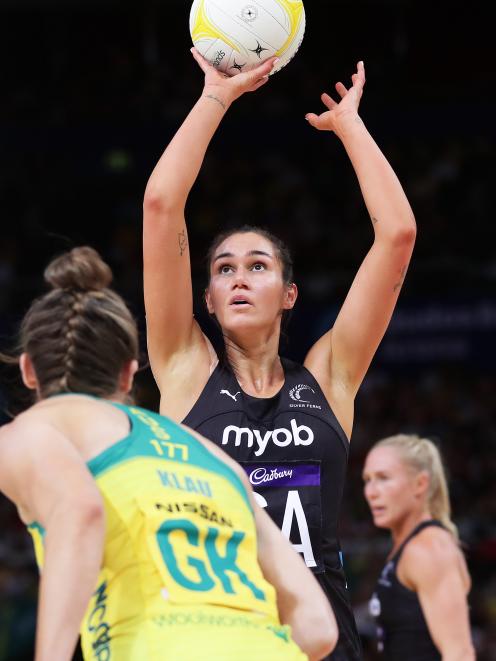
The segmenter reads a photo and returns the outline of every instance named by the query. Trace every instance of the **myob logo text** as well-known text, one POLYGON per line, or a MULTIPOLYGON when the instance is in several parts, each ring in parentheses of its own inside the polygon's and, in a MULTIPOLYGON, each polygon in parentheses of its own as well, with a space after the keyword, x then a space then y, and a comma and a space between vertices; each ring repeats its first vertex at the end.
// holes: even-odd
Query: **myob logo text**
POLYGON ((258 448, 254 451, 255 456, 261 456, 265 451, 270 440, 278 447, 286 447, 293 443, 297 446, 302 445, 307 446, 312 444, 314 440, 314 434, 310 427, 303 425, 297 425, 296 419, 291 419, 290 423, 291 429, 284 428, 280 428, 270 431, 262 432, 256 429, 243 428, 232 425, 227 426, 224 430, 222 438, 222 445, 227 445, 233 441, 235 446, 239 446, 245 443, 249 448, 253 447, 255 440, 258 448))

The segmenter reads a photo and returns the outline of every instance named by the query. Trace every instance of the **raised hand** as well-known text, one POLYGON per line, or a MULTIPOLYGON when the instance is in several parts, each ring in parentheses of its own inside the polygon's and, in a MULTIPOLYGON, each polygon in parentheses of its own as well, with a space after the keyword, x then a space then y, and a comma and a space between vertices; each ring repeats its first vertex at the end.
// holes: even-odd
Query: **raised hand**
POLYGON ((305 117, 312 126, 319 130, 333 131, 338 135, 348 125, 350 121, 360 121, 358 114, 358 110, 365 82, 365 71, 363 61, 357 63, 357 71, 352 76, 352 85, 348 90, 342 82, 336 82, 335 88, 341 100, 337 102, 327 93, 321 94, 321 99, 328 110, 319 115, 312 113, 307 114, 305 117))
POLYGON ((193 47, 191 51, 194 58, 202 70, 205 74, 205 92, 214 91, 221 99, 224 104, 228 105, 247 92, 253 92, 268 82, 269 76, 279 58, 271 57, 256 68, 249 71, 240 73, 234 76, 230 77, 219 71, 213 66, 193 47))

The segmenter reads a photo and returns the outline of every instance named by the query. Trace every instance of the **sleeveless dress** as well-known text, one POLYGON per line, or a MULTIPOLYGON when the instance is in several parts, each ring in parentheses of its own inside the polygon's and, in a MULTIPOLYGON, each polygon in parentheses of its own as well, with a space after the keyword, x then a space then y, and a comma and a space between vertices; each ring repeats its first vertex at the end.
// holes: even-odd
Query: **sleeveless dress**
POLYGON ((408 661, 441 661, 441 655, 435 646, 430 635, 418 596, 399 581, 397 575, 397 566, 405 548, 409 542, 425 528, 434 526, 445 529, 438 520, 429 520, 418 525, 405 540, 394 555, 385 565, 378 580, 375 591, 369 603, 369 611, 376 620, 377 626, 378 651, 382 653, 384 659, 408 661))
POLYGON ((339 629, 338 646, 329 658, 335 661, 355 661, 362 658, 361 646, 348 596, 337 532, 338 520, 348 460, 349 443, 316 380, 306 368, 286 359, 281 359, 285 377, 283 388, 272 398, 255 398, 243 392, 230 368, 219 363, 194 406, 183 422, 214 442, 242 465, 250 480, 259 503, 269 514, 315 574, 333 607, 339 629))
MULTIPOLYGON (((303 661, 307 658, 291 639, 289 627, 281 626, 277 611, 275 589, 264 579, 257 560, 256 530, 251 505, 239 476, 178 425, 161 416, 140 408, 114 404, 128 415, 131 425, 130 434, 89 461, 88 466, 104 499, 106 519, 106 533, 103 562, 97 585, 82 623, 81 640, 84 660, 151 661, 159 660, 182 661, 282 660, 303 661)), ((34 540, 38 564, 42 568, 44 529, 34 521, 29 527, 34 540)))

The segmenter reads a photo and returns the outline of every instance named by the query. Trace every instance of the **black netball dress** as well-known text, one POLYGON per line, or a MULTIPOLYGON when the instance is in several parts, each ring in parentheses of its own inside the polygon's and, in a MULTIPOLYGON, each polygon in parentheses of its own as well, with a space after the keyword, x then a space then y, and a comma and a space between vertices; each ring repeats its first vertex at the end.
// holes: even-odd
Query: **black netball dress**
POLYGON ((334 661, 354 661, 362 658, 360 642, 348 596, 337 534, 337 525, 344 485, 349 449, 349 443, 317 382, 305 367, 282 358, 285 380, 282 390, 272 398, 255 398, 243 392, 230 368, 220 364, 215 369, 195 405, 183 422, 217 444, 242 465, 250 480, 258 502, 269 514, 315 574, 332 605, 339 628, 339 642, 330 658, 334 661))
POLYGON ((386 564, 378 580, 375 592, 369 603, 370 614, 375 617, 377 624, 378 650, 386 660, 417 661, 441 661, 441 655, 435 646, 430 635, 417 594, 402 584, 397 577, 397 565, 407 544, 426 527, 434 526, 444 528, 438 520, 430 520, 420 523, 405 540, 394 555, 386 564))

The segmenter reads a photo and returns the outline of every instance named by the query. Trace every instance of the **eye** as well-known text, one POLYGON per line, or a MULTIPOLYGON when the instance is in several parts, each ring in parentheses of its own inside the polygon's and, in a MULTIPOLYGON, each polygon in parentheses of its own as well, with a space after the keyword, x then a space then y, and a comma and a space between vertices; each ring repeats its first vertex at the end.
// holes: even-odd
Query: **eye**
POLYGON ((264 266, 266 265, 260 262, 256 262, 258 263, 253 264, 252 269, 254 271, 264 271, 266 267, 264 266))
POLYGON ((224 264, 219 267, 219 273, 223 274, 227 274, 231 273, 233 269, 232 268, 229 264, 224 264))

